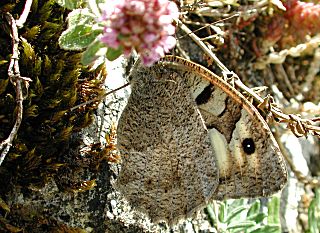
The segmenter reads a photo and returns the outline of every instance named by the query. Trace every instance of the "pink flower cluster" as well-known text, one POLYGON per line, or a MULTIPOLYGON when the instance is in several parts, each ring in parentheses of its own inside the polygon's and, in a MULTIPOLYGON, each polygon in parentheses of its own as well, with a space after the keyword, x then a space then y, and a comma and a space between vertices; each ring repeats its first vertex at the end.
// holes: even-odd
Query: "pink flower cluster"
POLYGON ((102 21, 106 23, 101 41, 110 47, 116 49, 120 47, 122 48, 125 55, 129 55, 133 48, 140 54, 143 63, 148 66, 151 65, 162 57, 174 47, 176 43, 176 39, 174 38, 175 28, 172 24, 173 19, 178 17, 179 12, 176 4, 168 0, 109 0, 103 9, 102 21))

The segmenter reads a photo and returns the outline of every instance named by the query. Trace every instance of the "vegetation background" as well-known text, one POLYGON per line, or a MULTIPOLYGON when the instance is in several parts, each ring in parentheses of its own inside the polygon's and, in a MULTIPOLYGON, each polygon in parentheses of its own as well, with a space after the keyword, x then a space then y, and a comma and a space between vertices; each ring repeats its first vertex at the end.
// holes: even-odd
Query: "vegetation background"
MULTIPOLYGON (((232 0, 176 1, 181 12, 180 20, 185 27, 177 25, 178 44, 173 52, 208 67, 216 62, 196 42, 202 41, 228 69, 235 72, 248 87, 269 87, 266 91, 259 92, 260 96, 272 95, 279 107, 291 119, 281 123, 272 123, 273 129, 288 162, 290 181, 282 193, 269 199, 245 200, 214 202, 192 220, 188 220, 170 230, 165 224, 154 225, 139 213, 135 214, 111 185, 117 174, 119 157, 115 145, 115 123, 124 105, 129 91, 125 89, 110 94, 104 99, 105 94, 117 84, 126 82, 122 78, 131 64, 123 57, 113 62, 102 62, 92 66, 83 66, 83 52, 97 35, 90 27, 80 36, 73 36, 72 43, 83 46, 72 50, 61 49, 59 38, 68 27, 67 16, 74 9, 88 7, 87 1, 39 0, 28 1, 20 0, 3 0, 0 4, 0 140, 1 156, 4 160, 0 167, 0 232, 252 232, 320 232, 320 195, 318 178, 320 171, 319 115, 320 111, 320 80, 319 76, 320 62, 320 6, 317 0, 305 2, 295 0, 279 1, 275 0, 243 1, 232 0), (29 15, 17 32, 19 40, 15 42, 12 27, 13 19, 19 19, 27 3, 31 3, 29 15), (11 145, 6 140, 20 118, 22 122, 11 145), (20 73, 11 64, 18 62, 20 73), (94 100, 89 104, 77 106, 89 100, 94 100), (189 29, 194 32, 191 40, 189 29), (14 46, 18 45, 19 55, 14 46), (10 150, 6 153, 7 144, 10 150)), ((213 72, 221 74, 218 66, 214 65, 213 72)), ((81 21, 75 21, 80 25, 91 25, 81 21)))

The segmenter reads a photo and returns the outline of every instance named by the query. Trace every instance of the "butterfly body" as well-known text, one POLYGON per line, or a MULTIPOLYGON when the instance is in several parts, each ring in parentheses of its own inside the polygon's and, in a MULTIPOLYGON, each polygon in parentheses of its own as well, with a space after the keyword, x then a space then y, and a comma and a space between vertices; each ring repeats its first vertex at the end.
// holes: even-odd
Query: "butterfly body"
POLYGON ((277 145, 267 125, 256 109, 238 92, 223 80, 204 67, 180 58, 170 56, 165 58, 156 65, 148 68, 141 66, 133 72, 131 81, 132 91, 127 104, 120 118, 117 131, 119 149, 123 156, 123 164, 116 185, 134 207, 148 214, 152 220, 156 222, 162 220, 168 221, 171 225, 181 218, 189 216, 198 209, 202 207, 211 199, 216 199, 267 196, 281 190, 287 179, 287 173, 284 162, 277 145))

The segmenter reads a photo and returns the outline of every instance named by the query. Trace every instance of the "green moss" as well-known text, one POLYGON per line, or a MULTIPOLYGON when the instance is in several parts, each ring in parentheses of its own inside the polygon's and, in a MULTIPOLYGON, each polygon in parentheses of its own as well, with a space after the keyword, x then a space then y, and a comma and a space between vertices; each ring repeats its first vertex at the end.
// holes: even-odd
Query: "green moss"
MULTIPOLYGON (((66 26, 66 10, 60 7, 52 0, 33 1, 32 8, 26 23, 23 28, 18 30, 22 40, 19 45, 20 55, 19 63, 21 75, 32 79, 28 90, 24 88, 25 99, 24 104, 23 120, 17 136, 11 149, 0 169, 0 196, 5 202, 8 194, 13 191, 12 187, 19 187, 26 192, 31 192, 30 187, 43 187, 50 177, 59 177, 61 172, 79 170, 86 165, 79 158, 77 153, 69 153, 71 136, 92 122, 93 112, 98 104, 94 104, 71 111, 69 110, 76 105, 104 94, 104 91, 101 86, 105 72, 103 65, 93 72, 80 64, 81 53, 65 51, 59 48, 58 41, 59 36, 66 26)), ((9 134, 14 123, 15 101, 15 94, 14 89, 8 78, 8 68, 10 57, 12 52, 10 30, 4 16, 5 12, 9 12, 16 18, 21 14, 25 1, 2 1, 0 9, 0 34, 0 141, 4 140, 9 134)), ((0 230, 17 227, 28 229, 27 224, 21 225, 9 221, 15 219, 25 219, 31 216, 30 212, 12 211, 0 220, 0 230), (5 223, 6 228, 1 223, 5 223)), ((86 181, 78 180, 59 183, 57 178, 57 184, 61 190, 78 191, 91 189, 94 185, 94 181, 86 181)), ((70 146, 80 145, 74 143, 70 146)))

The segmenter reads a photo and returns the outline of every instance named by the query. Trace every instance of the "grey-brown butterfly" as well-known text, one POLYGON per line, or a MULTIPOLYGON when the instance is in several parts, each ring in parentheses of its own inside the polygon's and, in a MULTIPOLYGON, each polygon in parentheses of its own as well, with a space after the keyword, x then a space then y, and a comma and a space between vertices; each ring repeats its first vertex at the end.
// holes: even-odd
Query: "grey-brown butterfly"
POLYGON ((131 85, 132 91, 127 104, 119 120, 117 131, 118 145, 123 160, 120 173, 115 186, 121 191, 133 207, 147 214, 153 222, 166 221, 171 225, 175 224, 179 219, 188 217, 211 200, 220 200, 230 198, 253 197, 268 196, 282 189, 287 181, 287 172, 284 160, 276 142, 267 124, 253 105, 240 93, 221 78, 202 66, 179 57, 167 56, 155 65, 151 67, 140 66, 131 73, 131 85))

